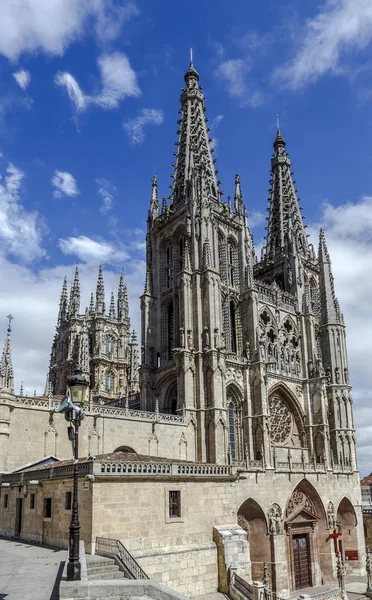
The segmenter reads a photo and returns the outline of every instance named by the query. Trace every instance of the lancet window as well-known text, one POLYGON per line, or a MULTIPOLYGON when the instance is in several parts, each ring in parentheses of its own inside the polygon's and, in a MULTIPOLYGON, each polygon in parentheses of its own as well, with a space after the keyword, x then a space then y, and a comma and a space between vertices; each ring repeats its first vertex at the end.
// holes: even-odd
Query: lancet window
POLYGON ((242 429, 242 422, 241 405, 235 392, 230 389, 227 393, 228 424, 229 440, 229 449, 232 460, 240 460, 244 459, 242 429))

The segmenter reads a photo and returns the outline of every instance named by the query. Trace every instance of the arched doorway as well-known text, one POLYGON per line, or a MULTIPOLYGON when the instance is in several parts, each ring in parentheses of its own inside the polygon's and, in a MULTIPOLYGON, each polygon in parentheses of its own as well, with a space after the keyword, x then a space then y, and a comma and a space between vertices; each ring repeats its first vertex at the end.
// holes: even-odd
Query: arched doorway
POLYGON ((342 554, 348 572, 353 571, 353 568, 360 568, 359 560, 355 560, 356 555, 355 552, 358 551, 357 526, 357 520, 354 508, 352 504, 348 498, 344 497, 339 504, 337 512, 337 521, 340 532, 342 535, 339 539, 340 550, 342 554))
MULTIPOLYGON (((258 580, 262 581, 263 573, 263 564, 266 560, 270 570, 271 556, 270 541, 268 533, 267 522, 265 515, 258 503, 251 498, 249 498, 241 505, 238 511, 238 524, 247 531, 248 540, 250 549, 250 556, 253 581, 258 580)), ((269 573, 271 577, 271 569, 269 573)))
POLYGON ((323 504, 316 490, 305 478, 294 489, 287 503, 285 514, 285 528, 287 535, 287 552, 291 591, 318 585, 333 580, 332 554, 333 546, 327 542, 328 536, 326 516, 323 504))

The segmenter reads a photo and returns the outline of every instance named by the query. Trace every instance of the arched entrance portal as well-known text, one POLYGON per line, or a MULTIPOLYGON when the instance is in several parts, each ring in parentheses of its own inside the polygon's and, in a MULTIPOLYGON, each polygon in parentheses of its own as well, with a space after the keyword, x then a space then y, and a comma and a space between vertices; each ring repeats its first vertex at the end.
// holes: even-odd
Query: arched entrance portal
POLYGON ((270 567, 271 559, 270 540, 269 538, 266 517, 258 503, 249 497, 241 506, 238 511, 238 524, 247 531, 250 550, 250 556, 252 572, 252 581, 258 580, 262 581, 263 573, 263 564, 265 560, 270 567))
POLYGON ((328 535, 326 517, 323 505, 318 494, 313 486, 306 480, 302 480, 293 491, 287 503, 285 515, 285 530, 287 534, 286 548, 289 568, 290 584, 292 591, 318 585, 333 580, 332 553, 333 545, 327 543, 328 535))
POLYGON ((357 555, 355 554, 358 550, 357 527, 357 520, 354 508, 349 499, 344 497, 339 504, 337 514, 337 521, 340 532, 342 535, 339 539, 340 548, 346 567, 349 572, 355 568, 359 568, 360 565, 359 560, 355 560, 357 555))

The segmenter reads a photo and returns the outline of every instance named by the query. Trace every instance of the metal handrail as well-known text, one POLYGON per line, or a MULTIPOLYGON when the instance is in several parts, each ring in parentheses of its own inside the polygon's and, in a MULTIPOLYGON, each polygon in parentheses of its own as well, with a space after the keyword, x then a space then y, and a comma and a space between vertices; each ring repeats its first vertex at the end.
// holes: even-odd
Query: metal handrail
POLYGON ((96 554, 116 558, 121 563, 128 578, 137 580, 142 579, 150 579, 140 566, 135 559, 119 540, 101 537, 96 537, 96 554))

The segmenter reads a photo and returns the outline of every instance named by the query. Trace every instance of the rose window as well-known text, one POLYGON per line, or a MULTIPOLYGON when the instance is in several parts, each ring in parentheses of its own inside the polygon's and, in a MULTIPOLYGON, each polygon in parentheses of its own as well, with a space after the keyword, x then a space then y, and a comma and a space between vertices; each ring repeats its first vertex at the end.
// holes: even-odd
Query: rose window
POLYGON ((269 403, 271 437, 272 443, 283 444, 287 442, 291 435, 293 427, 293 417, 287 405, 284 400, 277 396, 275 396, 270 398, 269 403))

